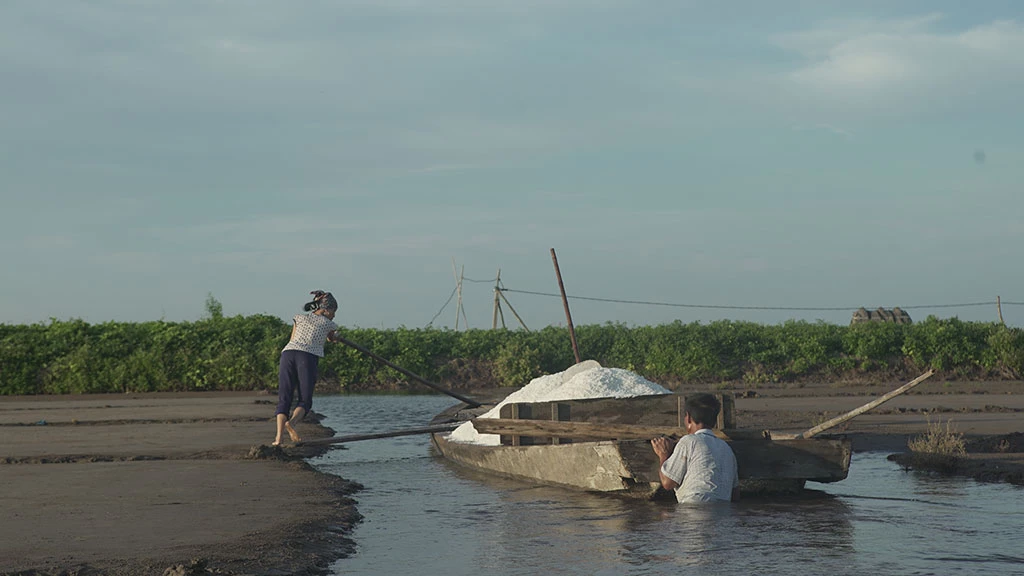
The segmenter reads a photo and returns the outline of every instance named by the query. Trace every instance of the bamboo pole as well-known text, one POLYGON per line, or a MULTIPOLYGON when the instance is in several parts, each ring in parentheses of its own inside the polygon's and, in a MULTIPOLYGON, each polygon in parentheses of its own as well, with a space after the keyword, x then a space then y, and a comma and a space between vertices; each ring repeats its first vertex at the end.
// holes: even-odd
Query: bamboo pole
POLYGON ((387 438, 428 433, 444 432, 453 430, 463 423, 460 422, 452 423, 419 428, 406 429, 380 433, 376 433, 316 439, 297 442, 294 446, 322 445, 329 444, 338 444, 366 440, 387 438))
POLYGON ((458 310, 461 310, 464 322, 465 328, 467 330, 469 329, 468 320, 464 308, 462 301, 462 289, 464 282, 464 265, 462 265, 459 277, 458 284, 458 310))
POLYGON ((998 294, 997 297, 997 311, 999 320, 1001 324, 1005 326, 1005 322, 1001 311, 1001 298, 998 294))
POLYGON ((826 430, 832 428, 845 422, 884 403, 893 398, 906 392, 928 378, 933 375, 933 370, 929 369, 928 371, 906 384, 866 404, 851 411, 816 426, 804 432, 794 436, 795 439, 802 439, 809 438, 826 430))
POLYGON ((572 321, 568 302, 558 264, 556 254, 554 248, 551 248, 550 251, 554 266, 567 320, 571 343, 574 354, 575 360, 577 364, 581 362, 581 358, 576 339, 574 328, 572 321))
POLYGON ((497 326, 498 314, 500 306, 499 290, 500 278, 500 267, 497 272, 496 281, 494 289, 494 298, 492 316, 492 330, 495 330, 497 326))
POLYGON ((390 362, 366 348, 354 342, 348 340, 335 333, 335 341, 342 343, 405 375, 410 378, 440 392, 462 401, 471 407, 480 407, 480 403, 445 388, 390 362))
POLYGON ((502 299, 505 303, 510 309, 514 316, 523 328, 528 332, 530 332, 529 328, 528 328, 504 295, 503 292, 499 292, 502 299))
POLYGON ((454 257, 452 257, 453 276, 456 283, 456 289, 458 296, 456 308, 455 328, 455 331, 458 331, 460 318, 461 296, 461 284, 459 280, 456 262, 454 257))

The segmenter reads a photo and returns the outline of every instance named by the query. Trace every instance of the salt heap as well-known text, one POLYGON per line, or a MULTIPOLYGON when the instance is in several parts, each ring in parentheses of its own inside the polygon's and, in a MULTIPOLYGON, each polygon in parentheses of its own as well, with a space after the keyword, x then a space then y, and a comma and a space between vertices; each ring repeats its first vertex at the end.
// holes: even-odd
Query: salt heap
MULTIPOLYGON (((538 377, 519 390, 511 394, 492 409, 478 417, 483 418, 499 418, 501 407, 509 403, 524 402, 543 402, 599 398, 623 398, 671 393, 671 391, 630 371, 617 368, 605 368, 592 361, 586 361, 591 367, 576 365, 563 372, 538 377)), ((500 436, 495 434, 479 434, 470 421, 458 426, 447 438, 453 442, 489 445, 500 445, 500 436)))

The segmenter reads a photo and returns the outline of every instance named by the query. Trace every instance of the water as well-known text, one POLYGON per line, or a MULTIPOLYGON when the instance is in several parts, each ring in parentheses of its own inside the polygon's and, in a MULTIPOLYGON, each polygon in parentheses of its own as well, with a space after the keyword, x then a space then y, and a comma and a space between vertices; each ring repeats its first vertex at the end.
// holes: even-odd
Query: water
MULTIPOLYGON (((362 483, 367 489, 354 495, 365 520, 354 531, 357 553, 334 564, 334 574, 415 574, 455 576, 561 574, 597 575, 664 574, 825 574, 834 575, 1024 574, 1024 490, 1017 487, 907 473, 885 459, 885 453, 855 453, 849 478, 836 484, 807 484, 818 497, 744 501, 734 505, 693 506, 635 501, 551 487, 538 487, 462 470, 431 454, 428 435, 355 442, 312 461, 319 469, 362 483)), ((317 398, 317 408, 339 435, 376 432, 421 426, 455 401, 443 396, 338 396, 317 398)))

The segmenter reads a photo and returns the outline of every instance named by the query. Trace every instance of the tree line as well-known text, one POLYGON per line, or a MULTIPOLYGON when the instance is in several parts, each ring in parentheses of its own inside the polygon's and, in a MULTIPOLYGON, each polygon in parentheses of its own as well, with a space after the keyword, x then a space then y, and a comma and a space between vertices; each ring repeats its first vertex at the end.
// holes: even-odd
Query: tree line
MULTIPOLYGON (((582 358, 598 360, 604 366, 626 368, 669 387, 685 384, 756 384, 809 381, 873 381, 914 376, 930 367, 947 379, 1019 379, 1024 372, 1024 330, 1000 324, 932 318, 914 324, 866 323, 844 326, 818 322, 794 321, 773 325, 723 320, 709 323, 671 323, 647 327, 613 323, 575 327, 582 358)), ((279 352, 289 339, 290 324, 270 315, 224 317, 218 314, 195 322, 111 322, 92 324, 77 319, 28 325, 0 325, 0 395, 129 392, 276 389, 279 352)), ((342 327, 340 333, 390 361, 429 380, 453 387, 521 386, 540 374, 560 372, 575 362, 568 333, 565 327, 548 327, 538 331, 513 330, 379 329, 342 327)), ((329 390, 360 391, 388 389, 428 391, 393 370, 344 345, 330 343, 320 365, 321 384, 329 390)))

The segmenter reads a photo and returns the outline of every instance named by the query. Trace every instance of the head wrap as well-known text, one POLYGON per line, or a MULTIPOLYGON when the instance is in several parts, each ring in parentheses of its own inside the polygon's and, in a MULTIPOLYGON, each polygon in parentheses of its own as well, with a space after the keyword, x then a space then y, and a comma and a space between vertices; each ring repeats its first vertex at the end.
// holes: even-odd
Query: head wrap
POLYGON ((331 293, 320 290, 316 290, 311 292, 313 296, 313 301, 308 303, 303 308, 308 311, 323 310, 335 310, 339 307, 337 301, 331 293))

